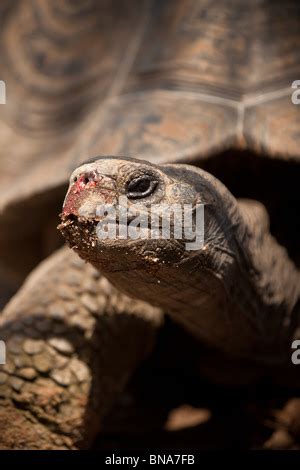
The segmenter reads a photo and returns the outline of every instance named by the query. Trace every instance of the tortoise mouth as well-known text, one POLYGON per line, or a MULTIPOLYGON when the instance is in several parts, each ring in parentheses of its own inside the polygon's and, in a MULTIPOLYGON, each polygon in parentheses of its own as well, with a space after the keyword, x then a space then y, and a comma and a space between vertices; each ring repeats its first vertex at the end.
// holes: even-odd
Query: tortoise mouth
MULTIPOLYGON (((106 274, 120 272, 124 272, 143 271, 151 269, 158 269, 159 256, 156 249, 160 248, 164 252, 165 240, 155 240, 139 238, 135 239, 117 237, 113 239, 108 237, 106 238, 101 238, 96 230, 99 223, 98 218, 86 218, 71 214, 66 216, 61 215, 62 222, 57 227, 69 246, 77 252, 81 258, 95 266, 97 269, 106 274)), ((127 225, 121 223, 120 226, 124 226, 127 230, 127 225)))
MULTIPOLYGON (((114 210, 113 214, 103 212, 98 216, 96 209, 92 214, 80 215, 76 213, 60 214, 61 222, 57 227, 71 248, 87 251, 87 249, 92 250, 97 257, 101 256, 106 257, 107 253, 114 251, 118 251, 125 258, 129 260, 128 255, 130 251, 135 251, 135 258, 143 257, 145 252, 151 253, 151 257, 160 258, 177 262, 183 258, 186 250, 191 250, 196 252, 202 248, 202 243, 194 229, 188 235, 184 226, 180 225, 182 232, 181 234, 177 231, 176 220, 171 218, 167 218, 168 226, 165 224, 166 220, 159 217, 153 222, 151 211, 145 210, 142 214, 146 219, 145 225, 137 219, 136 214, 126 214, 126 218, 113 206, 114 210), (153 253, 157 253, 154 257, 153 253)), ((188 227, 192 228, 192 218, 188 227)), ((189 252, 188 257, 193 255, 189 252)))
POLYGON ((110 219, 106 217, 99 217, 95 216, 89 217, 79 216, 75 214, 60 214, 61 222, 57 227, 57 228, 72 248, 78 248, 88 244, 94 248, 99 245, 103 246, 120 248, 121 247, 130 243, 132 245, 138 242, 140 243, 147 241, 149 237, 141 238, 135 240, 127 236, 128 232, 128 228, 133 219, 134 218, 128 218, 127 222, 118 219, 110 219), (110 228, 115 228, 115 230, 111 230, 108 234, 103 236, 105 232, 105 227, 110 228), (104 224, 104 228, 101 233, 98 229, 102 221, 104 224), (115 232, 115 236, 111 235, 115 232))
POLYGON ((75 224, 89 223, 97 227, 98 224, 105 221, 105 223, 110 224, 115 224, 118 226, 129 226, 130 224, 135 218, 134 216, 128 217, 126 221, 118 217, 114 218, 110 218, 106 216, 98 216, 94 215, 90 216, 83 216, 77 215, 73 213, 67 214, 61 213, 59 216, 62 222, 56 227, 60 230, 71 225, 77 223, 75 224))
POLYGON ((72 213, 66 215, 62 212, 59 216, 62 222, 56 227, 62 234, 65 239, 69 242, 71 237, 74 233, 76 228, 79 235, 79 229, 84 226, 86 231, 88 228, 88 231, 82 232, 82 239, 85 238, 84 234, 88 235, 88 233, 92 233, 95 229, 98 223, 98 221, 91 218, 80 217, 72 213))

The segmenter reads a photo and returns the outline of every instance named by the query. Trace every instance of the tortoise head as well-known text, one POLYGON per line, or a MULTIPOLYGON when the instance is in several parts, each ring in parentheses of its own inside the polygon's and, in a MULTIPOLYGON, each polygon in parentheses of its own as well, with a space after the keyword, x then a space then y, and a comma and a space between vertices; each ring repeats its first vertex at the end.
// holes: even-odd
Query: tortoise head
POLYGON ((204 204, 211 208, 205 214, 205 237, 212 241, 212 234, 217 235, 217 228, 223 223, 216 223, 215 216, 216 192, 211 190, 211 183, 203 171, 187 165, 155 165, 147 162, 124 157, 102 157, 79 166, 71 175, 69 188, 64 202, 61 217, 62 222, 59 227, 68 244, 83 258, 92 264, 104 274, 118 287, 129 294, 156 303, 156 297, 159 292, 165 296, 170 289, 180 288, 183 271, 192 271, 192 265, 200 263, 205 268, 210 251, 203 244, 203 220, 204 204), (174 281, 165 283, 169 278, 174 281), (167 285, 167 291, 162 288, 167 285))

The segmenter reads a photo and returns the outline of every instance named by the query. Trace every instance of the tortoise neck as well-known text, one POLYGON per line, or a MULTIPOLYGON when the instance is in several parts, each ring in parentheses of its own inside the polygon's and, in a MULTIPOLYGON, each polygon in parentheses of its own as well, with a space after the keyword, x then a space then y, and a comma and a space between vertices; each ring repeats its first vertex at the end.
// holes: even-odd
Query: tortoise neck
POLYGON ((225 226, 219 223, 220 231, 208 237, 204 248, 187 257, 185 261, 175 265, 160 265, 159 269, 152 272, 148 268, 130 271, 130 277, 126 270, 107 274, 108 278, 119 288, 123 289, 128 295, 139 298, 162 308, 194 335, 204 342, 231 355, 250 358, 261 362, 270 363, 280 362, 290 352, 291 338, 299 311, 299 274, 286 252, 270 234, 266 223, 259 219, 263 215, 258 211, 254 215, 247 204, 247 211, 235 203, 234 210, 229 211, 225 226))

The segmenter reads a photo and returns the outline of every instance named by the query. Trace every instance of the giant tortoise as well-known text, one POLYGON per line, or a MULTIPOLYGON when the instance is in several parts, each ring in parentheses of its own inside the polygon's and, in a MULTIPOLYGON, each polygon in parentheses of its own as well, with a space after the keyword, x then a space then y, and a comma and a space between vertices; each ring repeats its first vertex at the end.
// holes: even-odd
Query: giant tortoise
MULTIPOLYGON (((272 387, 286 387, 297 398, 297 367, 291 361, 291 343, 299 334, 299 243, 299 193, 300 107, 292 102, 292 84, 299 76, 299 2, 254 1, 247 5, 243 2, 177 1, 116 2, 36 0, 12 5, 7 0, 1 3, 1 56, 0 73, 7 86, 7 104, 1 107, 1 204, 0 229, 1 279, 14 290, 32 267, 63 242, 54 235, 70 173, 70 186, 63 209, 60 230, 83 259, 66 247, 49 256, 33 272, 1 314, 0 337, 7 345, 7 359, 0 371, 0 446, 4 448, 88 448, 131 379, 154 354, 178 361, 179 373, 190 367, 195 375, 223 387, 240 387, 268 380, 272 387), (94 201, 101 205, 109 192, 112 202, 117 194, 126 194, 131 177, 143 180, 132 192, 144 201, 192 201, 197 195, 206 204, 205 243, 202 249, 188 256, 182 244, 169 241, 102 242, 95 235, 94 201), (92 213, 83 217, 80 208, 86 202, 92 213), (100 154, 120 157, 94 157, 100 154)), ((279 413, 280 427, 270 439, 269 445, 293 447, 299 442, 299 406, 296 398, 279 413)))

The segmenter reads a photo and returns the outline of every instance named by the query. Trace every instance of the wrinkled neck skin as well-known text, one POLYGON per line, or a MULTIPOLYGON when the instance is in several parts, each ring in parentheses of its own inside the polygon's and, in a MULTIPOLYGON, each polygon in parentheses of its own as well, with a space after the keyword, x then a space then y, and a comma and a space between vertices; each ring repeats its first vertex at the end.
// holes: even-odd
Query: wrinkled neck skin
MULTIPOLYGON (((266 364, 274 364, 284 362, 290 354, 292 332, 299 312, 299 274, 285 252, 269 234, 267 216, 259 203, 252 205, 246 202, 238 204, 236 200, 220 182, 202 170, 182 165, 165 165, 166 171, 183 174, 183 168, 187 169, 185 175, 202 195, 209 194, 205 208, 205 236, 204 247, 197 251, 185 251, 182 242, 172 240, 178 261, 171 260, 167 256, 164 260, 158 259, 145 240, 133 245, 128 252, 114 243, 102 245, 94 238, 94 243, 83 244, 80 237, 66 237, 71 245, 76 245, 76 251, 99 270, 118 288, 132 297, 141 299, 164 309, 171 317, 204 343, 233 357, 255 361, 266 364)), ((83 236, 84 227, 78 227, 78 233, 83 236)))
POLYGON ((286 268, 278 266, 283 272, 284 281, 282 286, 274 280, 266 278, 260 260, 263 250, 258 251, 254 259, 250 261, 245 258, 243 249, 236 239, 232 239, 233 247, 224 245, 219 246, 210 241, 209 255, 196 252, 185 261, 176 265, 163 264, 157 267, 156 263, 128 271, 122 269, 114 271, 106 271, 102 261, 93 260, 92 264, 106 275, 113 284, 131 297, 148 301, 152 305, 160 307, 194 336, 207 345, 224 352, 233 358, 246 359, 268 365, 279 364, 290 358, 292 335, 297 317, 296 305, 299 294, 297 287, 297 275, 292 264, 286 268), (294 275, 294 284, 290 283, 294 275), (258 265, 262 270, 258 270, 258 265))

